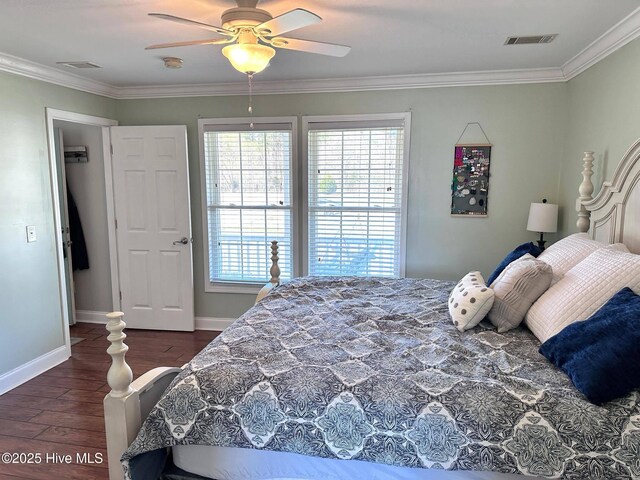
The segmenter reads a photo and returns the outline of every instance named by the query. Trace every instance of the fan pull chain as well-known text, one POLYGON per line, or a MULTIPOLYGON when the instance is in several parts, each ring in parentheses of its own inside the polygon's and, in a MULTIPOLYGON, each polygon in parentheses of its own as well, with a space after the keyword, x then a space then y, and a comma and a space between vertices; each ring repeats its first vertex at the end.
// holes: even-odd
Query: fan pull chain
POLYGON ((249 90, 249 101, 248 112, 250 115, 251 119, 250 124, 250 128, 253 129, 254 127, 253 118, 252 97, 252 80, 253 76, 252 74, 248 74, 249 90))

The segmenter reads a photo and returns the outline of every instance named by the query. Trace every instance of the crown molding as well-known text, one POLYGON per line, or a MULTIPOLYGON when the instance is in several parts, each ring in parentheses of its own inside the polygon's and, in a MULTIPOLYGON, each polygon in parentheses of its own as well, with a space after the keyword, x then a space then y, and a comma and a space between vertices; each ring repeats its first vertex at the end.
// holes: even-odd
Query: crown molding
POLYGON ((117 98, 116 92, 117 88, 105 83, 100 82, 69 73, 44 65, 4 53, 0 52, 0 71, 6 72, 54 84, 82 91, 112 98, 117 98))
POLYGON ((562 66, 562 71, 566 81, 570 80, 598 62, 636 38, 640 37, 640 6, 630 14, 608 30, 562 66))
MULTIPOLYGON (((371 77, 358 77, 339 79, 291 80, 287 81, 254 81, 253 88, 254 94, 282 94, 305 93, 346 92, 461 86, 494 85, 531 83, 561 82, 565 81, 560 68, 550 68, 548 69, 531 69, 430 74, 371 77)), ((117 89, 117 98, 125 99, 176 97, 245 95, 247 91, 246 83, 232 83, 138 87, 121 87, 117 89)))
MULTIPOLYGON (((640 6, 559 68, 546 68, 405 75, 327 79, 275 81, 255 81, 253 93, 260 94, 322 93, 329 92, 348 92, 464 86, 499 85, 535 83, 566 82, 636 38, 640 36, 640 6)), ((93 80, 0 52, 0 70, 94 94, 116 99, 135 99, 181 97, 245 95, 247 89, 244 82, 185 85, 160 85, 120 87, 93 80)))

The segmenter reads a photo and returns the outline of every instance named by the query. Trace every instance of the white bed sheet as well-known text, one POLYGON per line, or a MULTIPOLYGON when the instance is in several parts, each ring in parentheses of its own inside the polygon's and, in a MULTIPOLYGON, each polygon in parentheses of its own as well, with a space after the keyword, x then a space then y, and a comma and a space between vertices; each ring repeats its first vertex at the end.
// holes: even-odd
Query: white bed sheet
POLYGON ((240 448, 190 445, 172 447, 174 464, 185 471, 220 480, 378 480, 521 480, 532 477, 491 472, 453 471, 400 467, 355 460, 344 460, 314 457, 292 453, 240 448))

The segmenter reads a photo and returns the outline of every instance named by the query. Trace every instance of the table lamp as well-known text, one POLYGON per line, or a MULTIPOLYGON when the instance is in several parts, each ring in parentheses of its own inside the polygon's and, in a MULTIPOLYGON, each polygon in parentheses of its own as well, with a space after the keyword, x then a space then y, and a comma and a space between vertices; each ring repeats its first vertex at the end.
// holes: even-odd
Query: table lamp
POLYGON ((558 209, 558 205, 547 203, 547 199, 543 199, 542 203, 532 203, 530 207, 529 215, 528 219, 527 230, 540 233, 540 237, 537 243, 540 248, 544 251, 546 242, 543 237, 543 233, 552 233, 557 231, 558 209))

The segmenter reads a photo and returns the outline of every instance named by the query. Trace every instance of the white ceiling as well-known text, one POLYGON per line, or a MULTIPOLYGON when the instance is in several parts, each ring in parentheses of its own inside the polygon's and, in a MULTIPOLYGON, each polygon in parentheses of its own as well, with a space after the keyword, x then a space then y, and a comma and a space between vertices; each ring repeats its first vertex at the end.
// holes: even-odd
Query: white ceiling
MULTIPOLYGON (((345 58, 337 58, 279 50, 268 69, 257 76, 256 81, 279 81, 429 74, 560 67, 640 6, 639 0, 301 0, 263 0, 257 5, 275 16, 295 8, 306 8, 323 17, 322 23, 286 34, 291 37, 351 45, 352 51, 345 58), (504 46, 505 37, 512 35, 530 35, 559 33, 554 43, 546 45, 504 46)), ((0 6, 0 52, 119 87, 207 84, 245 82, 244 77, 233 69, 220 52, 220 46, 197 46, 151 51, 143 50, 149 44, 216 37, 210 32, 149 17, 148 12, 167 13, 217 25, 224 10, 235 6, 234 0, 2 0, 0 6), (90 61, 104 67, 97 70, 75 70, 55 65, 61 61, 90 61), (183 57, 184 67, 179 70, 165 69, 161 60, 163 56, 183 57)))

